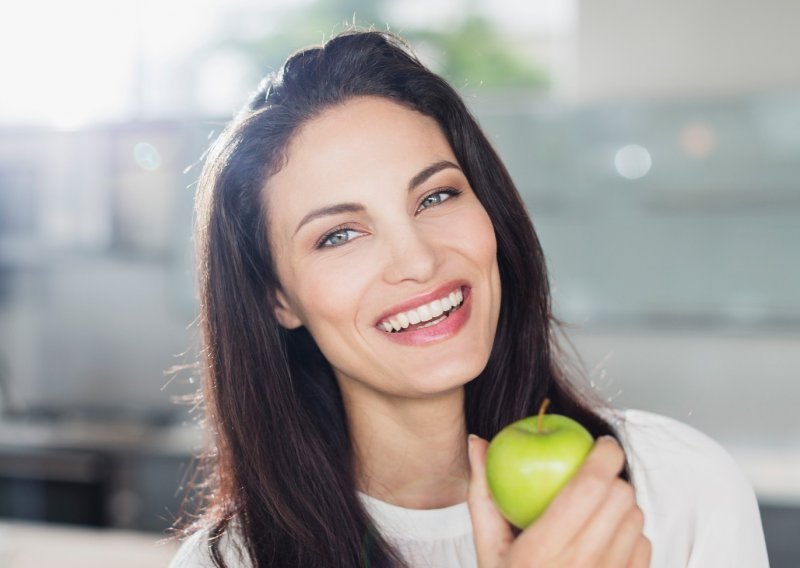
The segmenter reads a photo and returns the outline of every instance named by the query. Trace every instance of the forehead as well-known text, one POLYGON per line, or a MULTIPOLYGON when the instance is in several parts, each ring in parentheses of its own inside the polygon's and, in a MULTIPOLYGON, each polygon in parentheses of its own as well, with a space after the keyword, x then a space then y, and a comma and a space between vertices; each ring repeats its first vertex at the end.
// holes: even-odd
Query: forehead
POLYGON ((288 144, 285 165, 267 181, 264 194, 272 226, 299 219, 307 210, 344 201, 359 201, 368 196, 404 185, 421 169, 438 160, 457 161, 448 142, 434 119, 383 98, 365 97, 354 99, 325 111, 301 127, 288 144))
MULTIPOLYGON (((301 127, 290 142, 287 151, 289 162, 301 162, 302 167, 320 162, 324 164, 327 160, 356 159, 365 154, 380 154, 385 151, 393 152, 399 148, 441 151, 449 151, 449 145, 435 120, 421 113, 384 98, 372 97, 358 97, 324 111, 301 127)), ((390 163, 396 163, 401 156, 394 156, 390 163)))

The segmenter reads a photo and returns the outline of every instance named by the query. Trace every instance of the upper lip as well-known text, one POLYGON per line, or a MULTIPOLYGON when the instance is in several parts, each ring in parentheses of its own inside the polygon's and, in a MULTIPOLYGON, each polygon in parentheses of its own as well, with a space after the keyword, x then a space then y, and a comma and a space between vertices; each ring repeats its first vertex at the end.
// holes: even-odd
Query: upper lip
POLYGON ((453 291, 467 284, 463 281, 451 281, 441 285, 430 291, 417 296, 398 304, 387 310, 376 320, 376 326, 391 316, 410 310, 444 297, 453 291))

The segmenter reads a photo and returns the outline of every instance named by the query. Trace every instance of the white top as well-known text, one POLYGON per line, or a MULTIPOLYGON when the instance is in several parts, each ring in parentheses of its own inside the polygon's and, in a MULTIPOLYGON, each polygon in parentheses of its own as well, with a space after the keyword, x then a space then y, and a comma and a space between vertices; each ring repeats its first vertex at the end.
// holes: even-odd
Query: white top
MULTIPOLYGON (((757 502, 752 486, 730 455, 716 442, 690 426, 666 417, 642 411, 629 410, 624 412, 624 422, 617 424, 630 465, 638 503, 645 517, 644 533, 652 543, 651 568, 686 566, 692 568, 755 568, 768 567, 766 548, 757 502)), ((386 503, 359 492, 359 496, 367 511, 388 541, 395 545, 414 568, 471 568, 477 566, 469 512, 466 502, 442 509, 424 510, 407 509, 386 503)), ((213 566, 206 554, 205 534, 198 532, 183 543, 169 568, 204 568, 213 566)), ((231 560, 230 568, 248 566, 227 555, 231 560)))

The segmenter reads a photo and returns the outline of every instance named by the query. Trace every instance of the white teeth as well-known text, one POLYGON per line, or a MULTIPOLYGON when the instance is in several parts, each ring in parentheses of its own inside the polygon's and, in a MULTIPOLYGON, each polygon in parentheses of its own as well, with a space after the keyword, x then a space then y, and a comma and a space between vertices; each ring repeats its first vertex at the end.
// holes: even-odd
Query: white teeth
POLYGON ((411 310, 393 315, 380 323, 379 327, 387 332, 397 331, 408 328, 411 325, 416 325, 425 322, 430 322, 425 327, 436 324, 443 319, 443 314, 459 306, 463 301, 463 294, 460 287, 447 296, 433 301, 428 304, 423 305, 411 310))
POLYGON ((447 318, 445 317, 447 316, 441 316, 428 322, 424 325, 419 327, 422 328, 429 327, 437 324, 447 318))
POLYGON ((403 313, 401 313, 396 316, 403 329, 407 328, 409 326, 410 322, 408 317, 403 313))
POLYGON ((430 309, 428 305, 424 305, 417 308, 417 310, 420 316, 421 321, 424 322, 429 321, 433 316, 430 309))

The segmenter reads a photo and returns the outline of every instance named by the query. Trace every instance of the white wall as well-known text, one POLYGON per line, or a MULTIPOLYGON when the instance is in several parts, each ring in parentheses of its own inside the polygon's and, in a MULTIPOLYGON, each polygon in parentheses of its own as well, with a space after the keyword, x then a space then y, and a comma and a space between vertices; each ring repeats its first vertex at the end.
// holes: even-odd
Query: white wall
POLYGON ((570 91, 573 96, 584 101, 613 98, 708 96, 800 88, 800 67, 797 57, 800 52, 800 1, 787 0, 580 0, 578 42, 578 72, 570 91))

